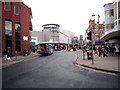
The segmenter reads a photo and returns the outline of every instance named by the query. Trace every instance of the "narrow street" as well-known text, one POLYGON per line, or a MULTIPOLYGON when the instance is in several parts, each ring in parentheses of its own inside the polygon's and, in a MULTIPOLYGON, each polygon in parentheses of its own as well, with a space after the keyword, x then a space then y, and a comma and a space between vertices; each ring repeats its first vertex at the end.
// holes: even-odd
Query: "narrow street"
POLYGON ((10 66, 11 67, 4 68, 2 72, 3 82, 3 88, 118 88, 118 78, 120 77, 116 76, 110 75, 96 72, 83 69, 74 65, 73 62, 75 55, 73 52, 61 51, 55 51, 53 55, 39 57, 39 58, 31 60, 25 62, 21 62, 10 66))

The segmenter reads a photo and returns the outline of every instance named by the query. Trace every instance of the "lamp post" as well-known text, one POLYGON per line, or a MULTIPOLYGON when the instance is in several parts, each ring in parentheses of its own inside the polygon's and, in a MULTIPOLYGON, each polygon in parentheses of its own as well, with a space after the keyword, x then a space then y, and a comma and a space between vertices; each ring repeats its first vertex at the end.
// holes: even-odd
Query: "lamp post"
MULTIPOLYGON (((100 15, 98 13, 98 23, 97 21, 98 27, 98 41, 100 41, 100 33, 99 30, 100 32, 99 28, 100 30, 99 25, 100 19, 100 15)), ((92 15, 90 16, 97 16, 94 14, 92 15)))
MULTIPOLYGON (((98 27, 98 41, 100 41, 100 38, 99 27, 100 15, 98 13, 98 23, 97 21, 98 27)), ((95 42, 93 38, 92 41, 92 64, 94 64, 93 55, 93 42, 95 42)), ((97 16, 94 14, 92 15, 90 16, 97 16)), ((92 32, 93 34, 93 31, 92 32)))

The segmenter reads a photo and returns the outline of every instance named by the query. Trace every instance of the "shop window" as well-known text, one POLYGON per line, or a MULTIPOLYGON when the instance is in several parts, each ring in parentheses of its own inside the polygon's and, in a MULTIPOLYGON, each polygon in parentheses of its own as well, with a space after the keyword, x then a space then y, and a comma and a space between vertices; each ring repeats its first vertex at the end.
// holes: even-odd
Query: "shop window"
POLYGON ((4 7, 5 5, 4 9, 7 10, 11 10, 11 2, 5 2, 4 7))
POLYGON ((15 15, 19 15, 20 13, 20 6, 14 6, 14 13, 15 15))
POLYGON ((18 23, 15 23, 15 28, 16 40, 16 51, 18 52, 22 51, 21 50, 20 37, 21 27, 22 26, 18 23))
POLYGON ((9 53, 11 57, 12 55, 12 22, 8 20, 5 20, 5 31, 6 45, 6 49, 9 53))

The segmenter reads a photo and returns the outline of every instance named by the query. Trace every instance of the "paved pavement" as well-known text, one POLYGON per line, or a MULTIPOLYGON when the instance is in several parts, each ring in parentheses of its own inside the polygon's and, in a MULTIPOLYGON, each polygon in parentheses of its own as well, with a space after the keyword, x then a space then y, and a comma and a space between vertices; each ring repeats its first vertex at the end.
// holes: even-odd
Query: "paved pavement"
POLYGON ((105 57, 101 56, 99 57, 98 55, 94 55, 93 60, 94 64, 92 64, 92 60, 88 60, 87 57, 87 55, 85 55, 85 59, 83 61, 83 57, 82 53, 81 55, 82 51, 77 51, 76 53, 78 57, 78 59, 76 61, 77 64, 82 66, 94 69, 103 71, 107 71, 108 72, 120 74, 120 66, 118 65, 120 62, 120 56, 111 56, 105 57))
POLYGON ((12 57, 11 60, 4 60, 0 59, 0 69, 6 67, 7 67, 13 64, 23 61, 25 61, 33 59, 39 57, 39 54, 35 53, 31 53, 30 55, 26 56, 22 56, 12 57))

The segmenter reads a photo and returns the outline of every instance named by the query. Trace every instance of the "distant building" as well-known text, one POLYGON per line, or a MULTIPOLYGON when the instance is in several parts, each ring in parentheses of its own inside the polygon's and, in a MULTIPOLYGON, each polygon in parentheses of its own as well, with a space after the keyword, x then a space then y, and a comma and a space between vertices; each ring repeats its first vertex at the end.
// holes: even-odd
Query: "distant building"
POLYGON ((105 25, 106 27, 104 36, 101 37, 101 39, 107 41, 109 45, 115 46, 116 48, 116 52, 120 52, 118 48, 120 47, 119 44, 120 46, 120 0, 113 0, 114 2, 113 3, 109 3, 104 5, 105 20, 105 25))
POLYGON ((30 42, 30 46, 34 46, 41 43, 43 40, 43 35, 42 31, 30 31, 31 41, 30 42))
POLYGON ((46 24, 44 25, 43 26, 43 31, 42 29, 43 35, 43 43, 52 43, 56 45, 57 44, 68 44, 69 43, 68 39, 69 40, 68 36, 64 33, 60 31, 59 27, 61 26, 57 24, 46 24))
POLYGON ((69 44, 72 44, 72 40, 75 35, 75 32, 73 32, 68 30, 64 30, 60 29, 60 33, 61 32, 68 36, 69 40, 69 44))
MULTIPOLYGON (((32 13, 31 8, 30 8, 27 6, 22 2, 14 2, 10 1, 12 2, 2 2, 2 53, 6 48, 9 51, 11 56, 12 56, 16 55, 16 51, 18 52, 18 56, 19 55, 23 54, 23 50, 26 48, 28 51, 29 53, 30 51, 30 43, 31 39, 30 35, 30 31, 32 31, 32 21, 31 23, 32 13)), ((15 0, 18 1, 20 0, 15 0)))
POLYGON ((95 20, 89 20, 89 25, 88 30, 91 30, 92 32, 92 39, 95 41, 100 41, 100 38, 104 35, 105 31, 105 27, 104 24, 99 24, 97 23, 96 25, 95 20))
POLYGON ((56 24, 47 24, 43 25, 43 31, 42 29, 43 35, 43 40, 44 42, 55 43, 59 43, 59 29, 60 25, 56 24))
POLYGON ((68 45, 69 43, 69 37, 65 34, 61 32, 59 32, 59 44, 64 44, 68 45))

